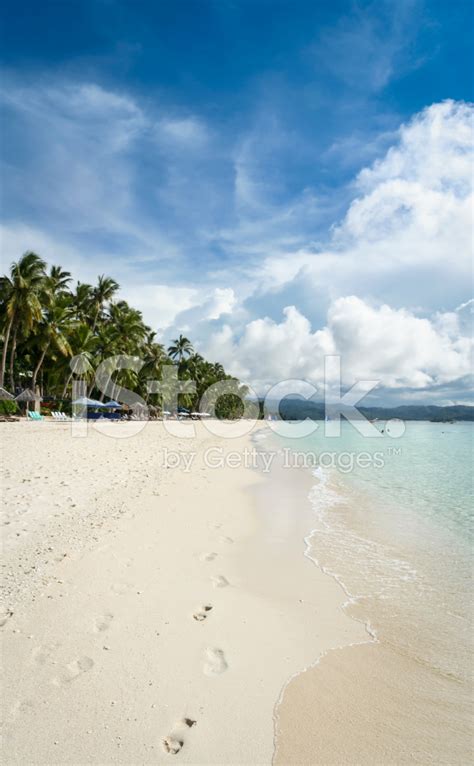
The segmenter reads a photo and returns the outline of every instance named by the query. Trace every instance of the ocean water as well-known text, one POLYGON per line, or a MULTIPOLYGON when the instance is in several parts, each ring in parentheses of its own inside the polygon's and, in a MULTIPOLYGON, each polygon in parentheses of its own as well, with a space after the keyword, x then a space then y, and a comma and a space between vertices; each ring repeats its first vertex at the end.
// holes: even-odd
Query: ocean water
MULTIPOLYGON (((325 437, 323 423, 314 435, 294 440, 279 440, 280 447, 287 451, 287 463, 310 455, 316 464, 308 468, 315 480, 308 499, 312 506, 312 529, 307 531, 305 554, 339 582, 348 597, 344 608, 349 616, 363 622, 367 629, 367 642, 375 648, 358 654, 365 664, 352 679, 355 688, 347 690, 359 711, 371 700, 363 717, 368 739, 386 738, 393 762, 468 763, 472 755, 472 730, 473 612, 473 509, 472 476, 474 427, 469 423, 445 424, 409 421, 401 438, 368 439, 360 436, 350 424, 344 423, 340 439, 325 437), (364 459, 357 464, 357 455, 364 453, 364 459)), ((353 739, 355 749, 358 736, 355 722, 353 739)), ((350 738, 350 727, 345 727, 344 736, 350 738)), ((324 674, 324 662, 318 672, 324 674)))

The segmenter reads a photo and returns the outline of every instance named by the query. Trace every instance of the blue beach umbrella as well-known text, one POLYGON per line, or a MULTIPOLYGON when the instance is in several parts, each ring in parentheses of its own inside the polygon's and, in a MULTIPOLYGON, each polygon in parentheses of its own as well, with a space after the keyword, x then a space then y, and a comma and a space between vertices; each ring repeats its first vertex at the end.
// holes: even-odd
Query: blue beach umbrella
POLYGON ((84 396, 79 398, 72 402, 73 405, 78 405, 90 407, 99 407, 103 406, 102 402, 97 401, 84 396))

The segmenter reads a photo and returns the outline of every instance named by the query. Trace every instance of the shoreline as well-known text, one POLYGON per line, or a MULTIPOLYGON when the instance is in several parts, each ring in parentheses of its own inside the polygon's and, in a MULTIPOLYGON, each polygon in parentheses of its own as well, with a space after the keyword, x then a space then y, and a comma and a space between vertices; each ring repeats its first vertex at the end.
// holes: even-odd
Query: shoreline
MULTIPOLYGON (((173 757, 184 763, 226 763, 271 764, 275 753, 275 708, 290 680, 332 646, 350 643, 362 630, 343 613, 341 587, 305 557, 303 539, 309 528, 295 493, 301 478, 286 470, 281 487, 274 474, 261 476, 256 470, 224 468, 214 471, 200 463, 199 456, 207 446, 218 445, 226 454, 249 446, 249 437, 223 440, 200 428, 195 440, 169 437, 159 423, 149 423, 141 433, 131 439, 110 439, 95 432, 86 439, 71 439, 67 426, 43 424, 4 425, 6 525, 4 529, 11 598, 22 587, 23 594, 2 628, 6 693, 4 763, 166 763, 173 757), (177 450, 197 449, 198 456, 188 473, 160 465, 160 450, 167 445, 177 450), (28 481, 22 482, 24 461, 29 465, 28 481)), ((110 433, 115 435, 127 425, 112 424, 110 433)), ((297 757, 301 743, 294 739, 294 752, 297 757)))
MULTIPOLYGON (((316 530, 314 526, 314 510, 311 495, 320 488, 315 482, 314 468, 301 467, 282 468, 277 461, 272 465, 273 499, 284 497, 286 503, 289 499, 297 511, 291 513, 298 532, 293 541, 297 543, 299 555, 310 565, 306 574, 309 582, 315 593, 325 587, 332 590, 332 606, 339 613, 341 629, 338 634, 332 636, 332 641, 316 649, 311 659, 297 670, 285 681, 275 705, 273 715, 275 731, 274 740, 275 747, 272 762, 272 766, 299 766, 303 764, 310 766, 327 761, 315 761, 314 757, 320 738, 319 727, 321 719, 306 713, 317 706, 317 693, 314 697, 312 683, 306 684, 312 672, 326 662, 328 658, 336 653, 356 647, 370 647, 379 641, 365 618, 350 615, 346 608, 357 600, 337 575, 325 568, 311 552, 311 539, 316 530), (297 696, 291 693, 294 684, 298 684, 300 692, 297 696), (289 712, 290 725, 286 720, 289 712)), ((264 502, 268 504, 269 488, 268 484, 261 489, 264 496, 264 502)))
MULTIPOLYGON (((336 491, 344 493, 328 506, 328 531, 325 530, 325 512, 316 508, 322 501, 320 483, 309 493, 308 504, 315 502, 316 522, 306 539, 306 554, 325 573, 336 580, 348 597, 343 609, 348 618, 364 624, 372 639, 332 648, 310 667, 293 677, 285 687, 277 712, 277 746, 273 766, 311 766, 316 763, 350 766, 361 762, 377 766, 381 763, 464 765, 472 755, 471 685, 469 681, 469 665, 464 665, 465 673, 458 677, 438 665, 437 645, 431 641, 433 615, 438 614, 439 606, 431 593, 430 606, 421 614, 416 608, 425 588, 436 582, 436 570, 430 571, 430 560, 418 559, 422 572, 411 571, 398 540, 391 538, 392 524, 380 528, 378 536, 371 538, 377 528, 369 526, 379 514, 374 515, 367 501, 374 503, 378 496, 366 497, 350 483, 340 479, 335 482, 336 491), (353 547, 365 542, 377 546, 377 556, 402 555, 384 563, 401 567, 401 577, 394 580, 394 569, 376 571, 374 562, 368 563, 375 550, 362 546, 362 554, 353 547), (292 739, 300 742, 297 758, 293 754, 292 739), (333 552, 334 534, 339 535, 338 548, 333 552), (413 585, 406 597, 405 590, 408 585, 413 585), (364 566, 356 575, 358 563, 364 566)), ((457 645, 450 650, 452 654, 462 648, 457 645)))

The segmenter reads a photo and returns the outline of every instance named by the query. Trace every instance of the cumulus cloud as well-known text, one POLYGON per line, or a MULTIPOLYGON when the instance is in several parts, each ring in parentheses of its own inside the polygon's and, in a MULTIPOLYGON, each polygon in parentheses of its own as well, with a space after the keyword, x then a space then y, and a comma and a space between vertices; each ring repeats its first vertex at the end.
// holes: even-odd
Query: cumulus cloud
POLYGON ((469 376, 472 348, 468 315, 473 308, 469 299, 453 310, 457 303, 468 297, 472 278, 472 105, 449 101, 429 107, 400 129, 397 142, 381 159, 359 173, 354 184, 355 196, 341 222, 333 228, 328 248, 301 249, 265 259, 251 303, 253 307, 269 299, 284 312, 282 321, 276 316, 252 320, 233 334, 229 325, 225 333, 229 363, 262 388, 283 377, 302 377, 322 383, 321 357, 330 353, 341 354, 346 385, 358 379, 376 378, 384 388, 437 389, 469 376), (303 313, 300 309, 280 303, 289 296, 300 297, 313 293, 315 308, 303 313), (319 329, 312 329, 315 316, 319 319, 319 329), (321 301, 324 309, 321 322, 321 301))
POLYGON ((173 323, 177 315, 195 305, 199 297, 196 288, 173 286, 162 284, 147 284, 129 285, 126 281, 120 293, 131 305, 139 307, 148 323, 161 335, 164 328, 173 323))
POLYGON ((240 338, 236 340, 229 326, 222 328, 209 347, 210 354, 214 350, 224 357, 230 369, 252 381, 260 390, 264 390, 277 381, 293 378, 309 380, 322 391, 328 382, 324 378, 324 356, 338 354, 341 358, 342 381, 347 387, 360 380, 376 380, 385 388, 401 388, 426 389, 432 386, 441 386, 469 375, 471 368, 472 340, 469 336, 461 334, 459 321, 455 312, 420 318, 404 309, 396 310, 386 305, 372 306, 354 295, 335 300, 328 312, 326 326, 313 332, 310 322, 294 306, 286 307, 281 323, 265 317, 249 322, 240 338))
POLYGON ((466 287, 471 275, 472 240, 472 148, 471 139, 472 105, 449 101, 429 107, 400 129, 397 143, 379 160, 359 173, 354 185, 355 196, 343 220, 334 228, 327 248, 301 248, 295 253, 267 257, 262 268, 262 282, 277 290, 297 279, 301 274, 319 290, 323 289, 329 300, 352 292, 400 306, 419 307, 425 310, 450 307, 466 298, 466 287))
POLYGON ((213 320, 217 319, 224 314, 230 314, 236 305, 237 301, 236 297, 232 288, 216 288, 214 292, 208 308, 207 318, 213 320))

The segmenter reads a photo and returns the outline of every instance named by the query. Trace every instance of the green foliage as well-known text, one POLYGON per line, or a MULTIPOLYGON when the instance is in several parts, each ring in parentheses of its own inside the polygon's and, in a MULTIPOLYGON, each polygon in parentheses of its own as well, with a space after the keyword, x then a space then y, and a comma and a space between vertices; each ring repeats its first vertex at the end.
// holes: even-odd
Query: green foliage
POLYGON ((215 410, 216 416, 220 419, 237 419, 243 416, 244 407, 240 398, 234 394, 225 394, 217 401, 215 410))
MULTIPOLYGON (((38 255, 28 252, 12 265, 9 274, 0 279, 0 330, 3 342, 0 375, 0 386, 8 378, 7 388, 13 392, 17 386, 39 388, 43 398, 52 397, 59 405, 51 408, 69 412, 74 374, 79 375, 88 385, 87 396, 100 399, 102 393, 94 387, 94 374, 99 365, 115 355, 135 356, 144 363, 139 372, 126 369, 114 373, 112 382, 135 392, 148 403, 161 409, 161 396, 147 393, 147 379, 161 379, 162 366, 172 364, 177 366, 179 379, 196 381, 197 393, 180 396, 180 405, 196 411, 204 391, 217 382, 228 381, 232 390, 245 395, 246 389, 225 372, 222 364, 209 362, 195 352, 191 341, 183 335, 172 341, 167 351, 155 338, 155 332, 145 324, 141 312, 117 297, 119 284, 110 277, 101 274, 95 286, 78 282, 73 287, 71 274, 57 265, 48 268, 38 255)), ((225 419, 240 417, 243 405, 235 394, 229 393, 218 399, 216 415, 225 419)))
POLYGON ((16 414, 19 410, 17 402, 10 400, 0 400, 0 415, 4 416, 7 415, 7 416, 16 414))

